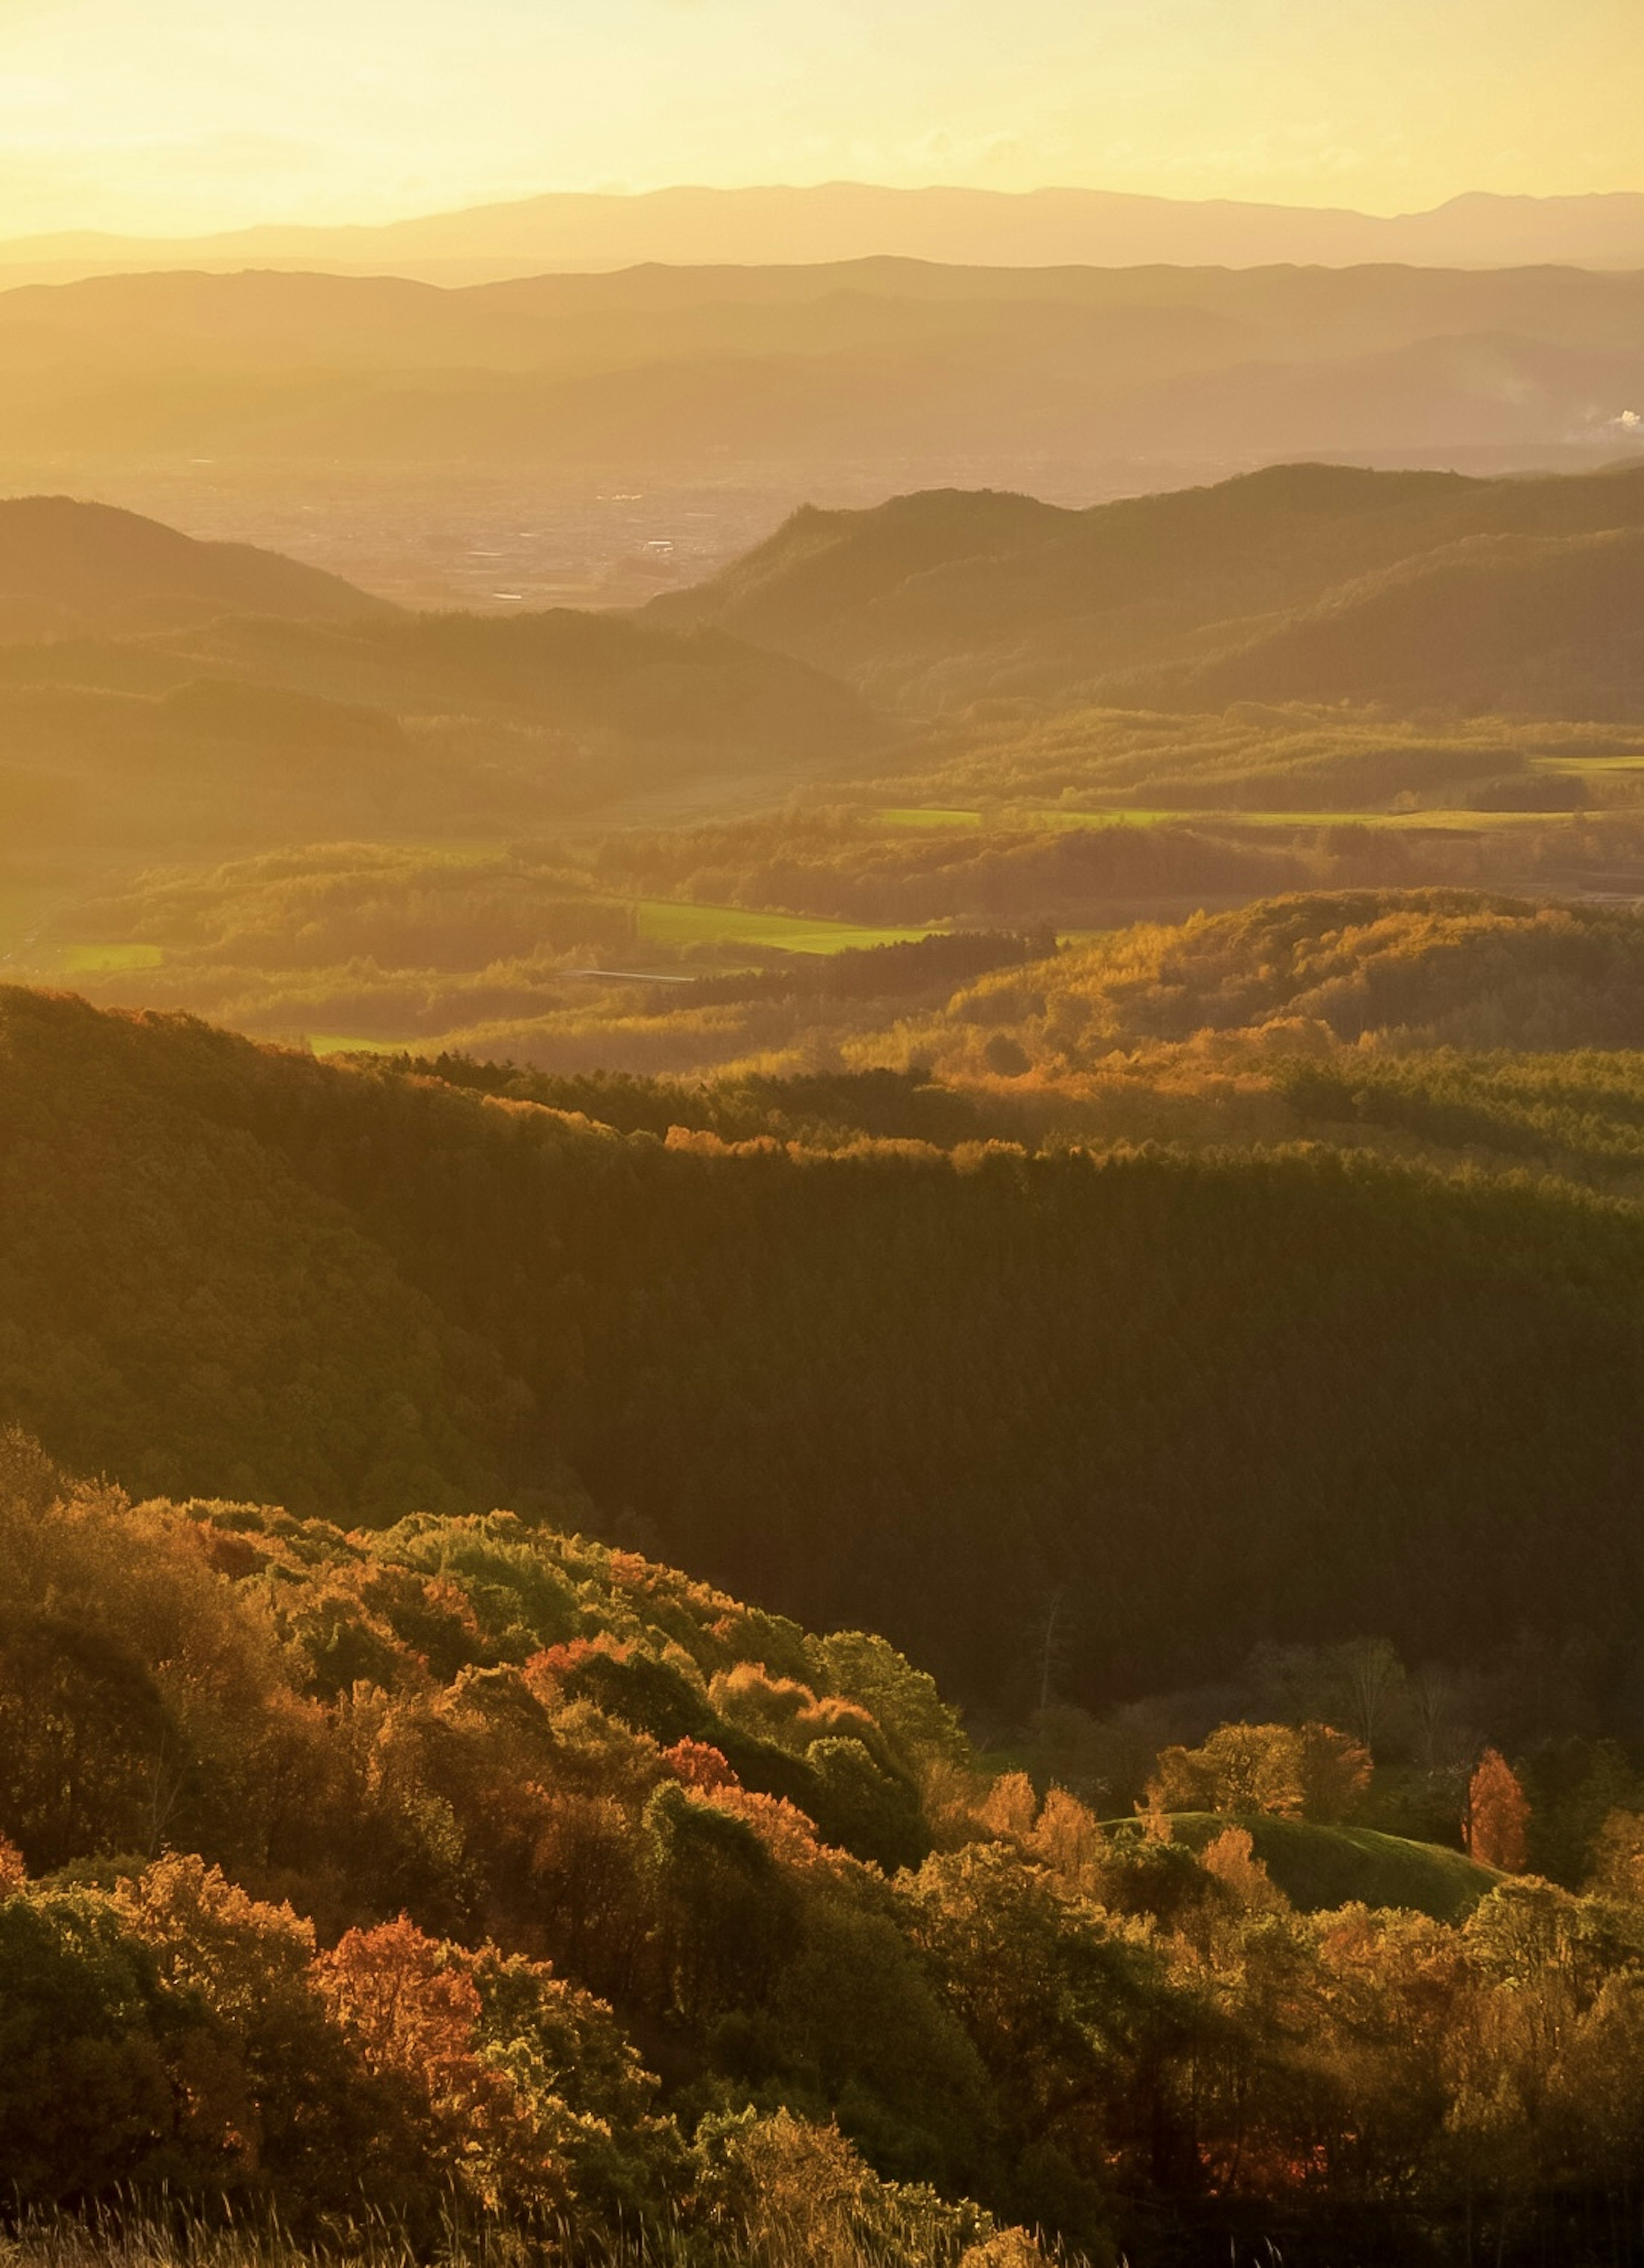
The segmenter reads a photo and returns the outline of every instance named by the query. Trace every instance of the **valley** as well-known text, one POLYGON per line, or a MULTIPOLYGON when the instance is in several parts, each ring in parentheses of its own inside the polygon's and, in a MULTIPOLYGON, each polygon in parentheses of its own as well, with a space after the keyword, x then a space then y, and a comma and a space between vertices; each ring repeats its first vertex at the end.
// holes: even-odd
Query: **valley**
MULTIPOLYGON (((0 500, 0 1712, 14 1765, 0 1780, 0 2154, 18 2181, 20 2268, 52 2268, 113 2197, 156 2268, 298 2268, 392 2229, 396 2261, 542 2257, 591 2268, 996 2268, 1284 2257, 1301 2262, 1567 2258, 1628 2191, 1634 2146, 1611 2123, 1644 1977, 1644 1580, 1635 1515, 1644 1352, 1644 471, 1624 453, 1573 471, 1273 462, 1128 495, 910 486, 837 455, 835 486, 786 500, 735 470, 675 550, 619 555, 673 475, 550 515, 564 579, 450 521, 451 293, 302 287, 329 418, 364 418, 353 355, 387 337, 417 364, 431 486, 345 468, 308 538, 302 483, 242 519, 237 473, 179 526, 61 494, 0 500), (374 479, 400 497, 379 555, 362 514, 374 479)), ((822 339, 836 407, 862 335, 990 341, 989 382, 1100 313, 1108 280, 1063 277, 1054 321, 1006 280, 898 276, 894 305, 840 307, 772 269, 708 313, 699 278, 593 279, 464 305, 496 410, 553 325, 565 393, 630 420, 645 393, 571 367, 667 318, 697 344, 822 339)), ((316 416, 310 377, 270 377, 269 279, 189 278, 162 295, 225 421, 316 416)), ((1277 275, 1138 286, 1178 355, 1245 308, 1325 289, 1277 275)), ((1353 276, 1341 301, 1557 292, 1525 281, 1353 276)), ((156 331, 119 340, 96 290, 71 301, 100 356, 156 357, 156 331)))

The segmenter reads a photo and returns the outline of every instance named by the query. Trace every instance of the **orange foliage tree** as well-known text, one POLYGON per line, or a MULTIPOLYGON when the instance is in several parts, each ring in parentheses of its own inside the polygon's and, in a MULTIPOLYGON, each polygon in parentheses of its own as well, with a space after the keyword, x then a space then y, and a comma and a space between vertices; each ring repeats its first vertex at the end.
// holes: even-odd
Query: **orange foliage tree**
POLYGON ((1466 1818, 1466 1837, 1469 1852, 1476 1860, 1512 1874, 1524 1871, 1530 1807, 1519 1780, 1498 1750, 1486 1749, 1470 1783, 1466 1818))
POLYGON ((368 1931, 350 1930, 317 1965, 320 1984, 334 2017, 374 2073, 402 2088, 430 2146, 448 2173, 490 2210, 562 2203, 561 2171, 535 2149, 531 2120, 509 2075, 483 2060, 480 2051, 481 1998, 472 1973, 473 1956, 429 1937, 405 1917, 368 1931))

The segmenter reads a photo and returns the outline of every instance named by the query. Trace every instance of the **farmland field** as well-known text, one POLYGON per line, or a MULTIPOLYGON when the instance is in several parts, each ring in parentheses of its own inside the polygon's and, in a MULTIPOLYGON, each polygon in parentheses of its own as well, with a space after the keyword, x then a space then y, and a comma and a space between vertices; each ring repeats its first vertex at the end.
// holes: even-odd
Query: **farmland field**
POLYGON ((166 958, 160 947, 151 944, 129 942, 75 945, 63 949, 58 956, 59 973, 69 976, 112 974, 158 968, 166 958))
MULTIPOLYGON (((1410 831, 1438 829, 1474 833, 1541 825, 1567 814, 1533 811, 1485 811, 1462 807, 1436 807, 1402 811, 1372 810, 1260 810, 1227 806, 1073 809, 1049 806, 1004 807, 992 811, 906 807, 876 813, 880 822, 898 830, 972 828, 1016 832, 1187 825, 1236 828, 1316 828, 1357 826, 1410 831)), ((1560 769, 1583 770, 1578 759, 1560 769)))
POLYGON ((645 941, 674 946, 719 944, 771 948, 797 953, 828 954, 910 941, 927 933, 921 927, 881 927, 741 909, 708 906, 662 899, 645 899, 638 903, 638 934, 645 941))

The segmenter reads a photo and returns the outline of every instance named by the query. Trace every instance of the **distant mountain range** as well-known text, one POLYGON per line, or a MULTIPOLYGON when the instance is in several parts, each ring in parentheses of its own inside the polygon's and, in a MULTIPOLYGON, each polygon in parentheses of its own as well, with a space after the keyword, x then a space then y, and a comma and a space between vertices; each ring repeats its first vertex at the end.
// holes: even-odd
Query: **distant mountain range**
POLYGON ((960 268, 881 258, 824 267, 645 269, 446 289, 402 279, 275 273, 133 275, 0 291, 0 443, 11 463, 163 458, 391 465, 601 466, 695 476, 762 462, 814 468, 798 489, 825 485, 830 467, 883 466, 885 490, 944 484, 1040 486, 1040 467, 1109 460, 1234 468, 1298 455, 1480 451, 1622 453, 1644 443, 1644 276, 1573 269, 960 268))
POLYGON ((1403 263, 1483 268, 1549 262, 1607 268, 1644 267, 1644 193, 1537 198, 1469 194, 1427 211, 1396 216, 1225 201, 1191 202, 1080 188, 1047 188, 1021 195, 952 187, 908 190, 841 181, 808 188, 671 188, 638 195, 558 194, 372 227, 262 227, 214 237, 159 240, 90 233, 20 239, 0 244, 0 264, 49 281, 124 269, 291 267, 469 282, 549 269, 616 269, 638 262, 825 262, 885 254, 962 264, 1226 265, 1403 263))

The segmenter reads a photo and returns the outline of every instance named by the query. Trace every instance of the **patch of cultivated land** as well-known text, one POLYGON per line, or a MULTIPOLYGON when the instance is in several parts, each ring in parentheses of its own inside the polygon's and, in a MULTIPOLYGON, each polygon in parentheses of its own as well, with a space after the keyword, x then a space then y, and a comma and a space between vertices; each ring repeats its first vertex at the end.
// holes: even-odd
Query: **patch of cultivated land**
MULTIPOLYGON (((895 830, 940 830, 969 828, 1003 832, 1213 825, 1219 828, 1315 828, 1345 826, 1362 826, 1415 832, 1436 829, 1487 832, 1545 825, 1564 814, 1542 811, 1482 811, 1461 807, 1435 807, 1397 812, 1367 809, 1259 810, 1207 806, 1200 807, 1117 807, 1103 809, 1011 808, 996 811, 905 807, 878 813, 880 822, 895 830)), ((1584 768, 1574 762, 1566 768, 1574 772, 1584 768)))
POLYGON ((726 944, 778 948, 798 953, 829 954, 911 941, 927 933, 922 927, 874 926, 740 909, 702 905, 662 899, 645 899, 638 903, 638 934, 644 940, 674 946, 726 944))

